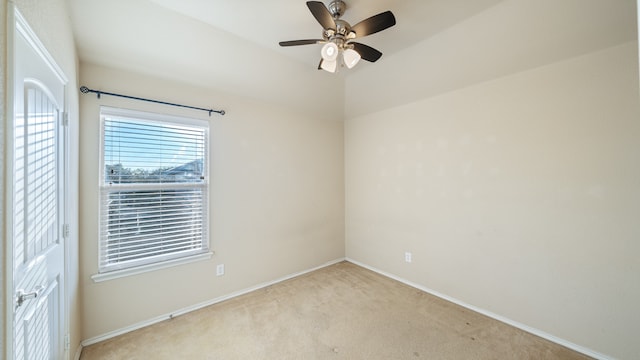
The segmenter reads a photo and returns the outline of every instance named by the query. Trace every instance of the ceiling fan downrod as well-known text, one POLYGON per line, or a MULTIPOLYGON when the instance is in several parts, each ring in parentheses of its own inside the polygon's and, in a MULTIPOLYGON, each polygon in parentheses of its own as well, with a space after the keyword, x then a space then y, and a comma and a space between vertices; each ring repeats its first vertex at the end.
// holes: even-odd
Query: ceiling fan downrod
POLYGON ((340 19, 348 7, 345 2, 341 0, 332 0, 327 7, 334 20, 335 25, 334 29, 325 29, 323 32, 323 36, 326 41, 334 42, 340 49, 344 49, 347 40, 355 38, 355 34, 351 32, 351 25, 344 20, 340 19))
POLYGON ((346 4, 344 1, 340 0, 333 0, 329 3, 328 7, 329 11, 334 18, 335 19, 341 18, 347 8, 346 4))

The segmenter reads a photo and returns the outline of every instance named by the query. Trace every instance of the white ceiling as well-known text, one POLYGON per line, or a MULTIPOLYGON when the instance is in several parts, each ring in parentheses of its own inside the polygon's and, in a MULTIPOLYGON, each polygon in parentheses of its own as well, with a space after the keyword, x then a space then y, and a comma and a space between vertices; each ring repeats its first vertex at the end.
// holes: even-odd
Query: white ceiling
MULTIPOLYGON (((228 32, 257 44, 305 62, 317 63, 318 46, 304 46, 310 49, 292 48, 282 48, 278 46, 278 41, 321 38, 321 27, 312 16, 303 0, 279 0, 261 1, 241 0, 237 1, 221 0, 149 0, 154 3, 228 32)), ((409 46, 503 0, 401 0, 397 1, 385 0, 346 0, 347 9, 342 19, 353 25, 369 17, 390 9, 397 18, 397 25, 389 30, 372 35, 367 39, 361 39, 361 42, 370 44, 384 53, 393 53, 409 46)))
MULTIPOLYGON (((202 56, 203 48, 215 44, 219 36, 227 35, 276 52, 291 59, 297 60, 314 69, 319 59, 319 45, 282 48, 278 46, 278 41, 317 38, 321 36, 321 28, 307 8, 305 0, 110 0, 68 0, 80 58, 84 60, 112 65, 123 60, 117 52, 136 50, 126 55, 129 59, 137 54, 143 57, 156 54, 151 38, 169 30, 176 32, 185 31, 178 26, 188 20, 195 20, 209 27, 208 43, 191 42, 189 47, 181 50, 184 57, 202 56), (164 19, 161 23, 155 22, 154 17, 164 19)), ((352 24, 384 11, 391 10, 397 19, 397 25, 384 31, 359 40, 388 55, 408 47, 502 1, 501 0, 346 0, 347 10, 342 19, 352 24)))
POLYGON ((353 87, 360 83, 363 106, 375 99, 369 93, 378 89, 380 101, 394 96, 408 101, 413 96, 428 96, 593 51, 637 38, 636 0, 345 0, 348 7, 343 19, 353 24, 383 11, 392 10, 398 24, 386 30, 358 40, 383 52, 383 57, 374 64, 363 61, 353 69, 334 74, 316 70, 319 59, 320 45, 312 45, 281 48, 278 41, 321 37, 321 29, 303 0, 67 0, 79 56, 82 62, 108 66, 224 91, 228 93, 294 106, 306 111, 322 110, 326 102, 337 103, 334 116, 339 114, 348 90, 349 106, 357 107, 353 87), (429 85, 428 91, 417 86, 389 94, 389 86, 380 89, 380 82, 402 88, 422 82, 429 85))

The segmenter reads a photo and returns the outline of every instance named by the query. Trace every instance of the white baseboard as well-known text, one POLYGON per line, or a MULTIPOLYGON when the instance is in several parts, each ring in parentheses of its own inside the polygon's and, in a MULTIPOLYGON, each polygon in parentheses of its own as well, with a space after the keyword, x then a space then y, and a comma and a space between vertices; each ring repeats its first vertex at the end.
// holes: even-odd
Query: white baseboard
POLYGON ((614 360, 613 358, 584 347, 570 342, 555 336, 502 316, 466 303, 431 289, 370 266, 347 257, 345 260, 349 262, 367 269, 394 280, 398 281, 407 285, 468 309, 512 326, 570 349, 599 360, 614 360))
POLYGON ((82 344, 80 344, 77 349, 75 353, 74 360, 78 360, 80 359, 83 347, 82 344))
POLYGON ((163 315, 141 322, 92 338, 83 341, 77 350, 75 356, 75 360, 79 360, 81 354, 82 348, 96 343, 170 319, 177 316, 186 314, 193 311, 255 291, 335 264, 346 260, 347 261, 402 283, 463 307, 507 324, 527 332, 581 353, 596 359, 605 360, 614 360, 613 358, 539 330, 502 316, 466 303, 421 285, 412 282, 355 260, 348 258, 340 258, 310 269, 287 275, 283 277, 219 297, 163 315))
POLYGON ((170 313, 166 314, 116 330, 82 341, 79 351, 76 355, 78 360, 82 348, 94 344, 113 338, 120 335, 146 327, 172 318, 181 315, 224 301, 270 286, 317 270, 333 265, 340 262, 345 261, 345 258, 339 258, 316 267, 282 277, 275 280, 259 284, 255 286, 225 295, 191 306, 180 309, 170 313))

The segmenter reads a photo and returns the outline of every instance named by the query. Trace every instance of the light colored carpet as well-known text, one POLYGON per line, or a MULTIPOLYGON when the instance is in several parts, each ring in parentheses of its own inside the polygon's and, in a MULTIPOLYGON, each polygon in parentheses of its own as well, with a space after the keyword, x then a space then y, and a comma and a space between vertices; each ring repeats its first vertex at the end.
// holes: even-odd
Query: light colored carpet
POLYGON ((587 359, 586 356, 438 298, 350 263, 343 262, 134 332, 84 348, 81 360, 104 359, 213 359, 217 360, 240 359, 401 359, 587 359))

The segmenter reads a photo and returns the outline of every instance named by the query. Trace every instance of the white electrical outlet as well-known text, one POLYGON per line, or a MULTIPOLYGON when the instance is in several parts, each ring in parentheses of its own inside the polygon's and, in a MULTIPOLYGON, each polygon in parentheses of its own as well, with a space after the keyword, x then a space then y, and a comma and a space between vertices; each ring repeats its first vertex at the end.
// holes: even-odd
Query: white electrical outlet
POLYGON ((225 267, 224 264, 218 264, 216 268, 216 276, 220 276, 224 275, 225 271, 225 267))
POLYGON ((410 252, 405 252, 405 262, 410 263, 412 262, 412 253, 410 252))

